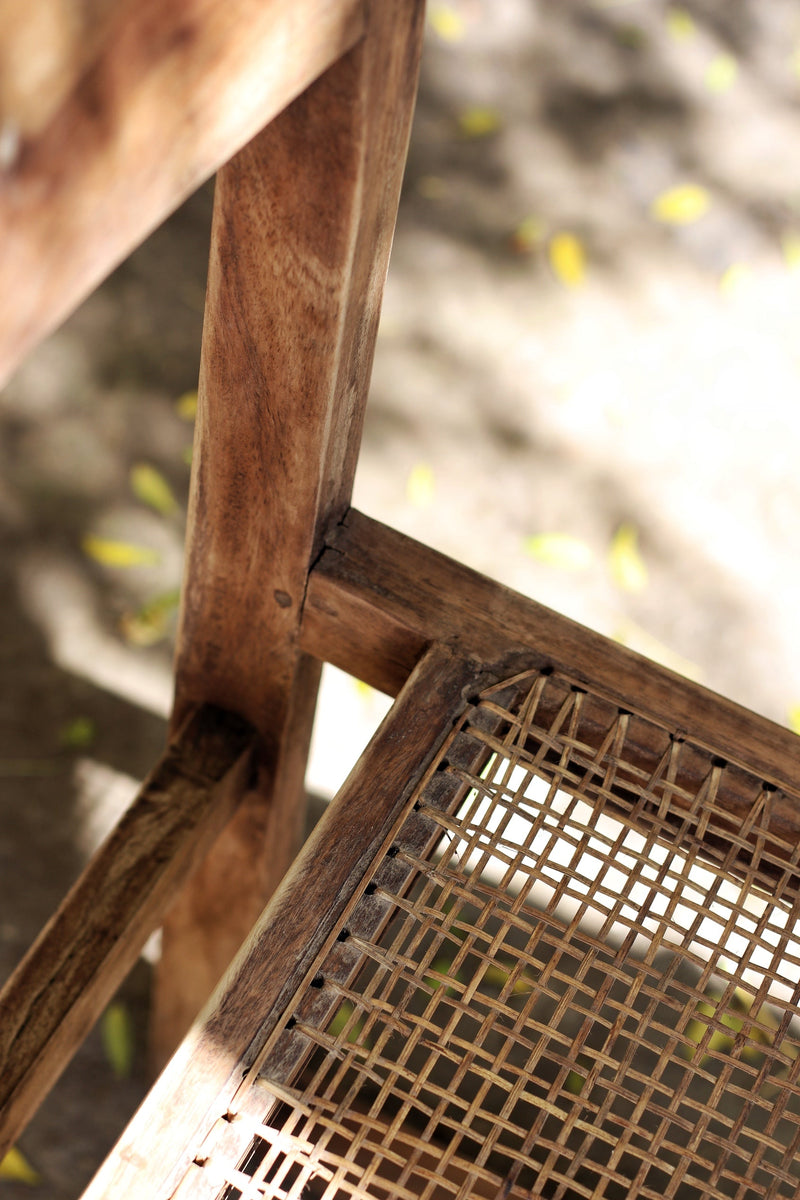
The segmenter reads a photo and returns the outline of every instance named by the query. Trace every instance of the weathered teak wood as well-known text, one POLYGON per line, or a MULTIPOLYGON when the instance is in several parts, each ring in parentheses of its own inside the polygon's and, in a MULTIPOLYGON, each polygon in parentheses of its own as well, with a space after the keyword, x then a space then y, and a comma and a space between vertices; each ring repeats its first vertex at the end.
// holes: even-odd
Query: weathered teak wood
MULTIPOLYGON (((202 1142, 220 1120, 237 1111, 237 1092, 243 1073, 255 1062, 272 1022, 305 975, 314 956, 347 903, 368 862, 389 842, 394 818, 424 772, 463 706, 465 690, 472 682, 472 666, 435 647, 412 674, 393 707, 338 796, 335 811, 328 810, 299 855, 205 1013, 175 1055, 84 1196, 84 1200, 166 1200, 202 1153, 202 1142), (382 765, 378 778, 365 764, 377 761, 382 765)), ((210 1194, 202 1178, 194 1178, 189 1193, 197 1200, 210 1194)))
POLYGON ((0 993, 0 1157, 23 1127, 96 1020, 131 966, 148 936, 158 925, 170 898, 230 818, 247 783, 254 731, 241 719, 206 706, 192 717, 143 785, 135 801, 95 856, 0 993))
POLYGON ((435 641, 488 663, 522 650, 538 654, 542 666, 551 665, 569 675, 579 685, 596 688, 626 709, 632 709, 667 725, 679 733, 691 733, 691 740, 763 774, 764 779, 775 783, 800 778, 800 742, 793 733, 591 631, 545 607, 353 510, 328 538, 328 547, 310 574, 301 639, 303 648, 393 695, 425 647, 435 641))
POLYGON ((1 65, 14 64, 0 85, 0 280, 0 384, 35 342, 57 325, 91 289, 185 198, 363 35, 363 0, 181 0, 94 0, 82 6, 34 0, 11 5, 16 18, 3 27, 1 65), (27 48, 32 41, 38 49, 34 58, 27 48), (38 45, 37 31, 47 35, 38 45))
POLYGON ((422 0, 376 0, 366 5, 367 36, 234 159, 218 176, 202 361, 182 619, 177 652, 176 719, 195 703, 209 702, 240 712, 259 729, 266 749, 259 791, 248 798, 219 850, 166 925, 155 1016, 156 1058, 174 1048, 230 959, 230 947, 241 942, 297 850, 299 803, 317 679, 316 667, 299 659, 298 630, 309 565, 321 548, 325 531, 345 510, 349 501, 416 89, 423 11, 422 0))

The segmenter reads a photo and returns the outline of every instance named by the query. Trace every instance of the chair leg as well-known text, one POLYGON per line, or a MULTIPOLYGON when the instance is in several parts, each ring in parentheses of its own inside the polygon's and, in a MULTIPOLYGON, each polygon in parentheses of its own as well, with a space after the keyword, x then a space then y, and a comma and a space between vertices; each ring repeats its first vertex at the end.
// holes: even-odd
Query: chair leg
POLYGON ((211 702, 246 716, 262 736, 262 768, 256 785, 210 859, 184 893, 164 929, 164 950, 156 990, 153 1043, 160 1063, 192 1021, 293 857, 302 815, 302 772, 316 693, 317 669, 300 657, 298 638, 308 570, 322 548, 325 533, 343 517, 349 503, 415 95, 423 17, 423 0, 369 0, 367 35, 219 173, 215 201, 182 614, 177 653, 175 721, 199 703, 211 702))

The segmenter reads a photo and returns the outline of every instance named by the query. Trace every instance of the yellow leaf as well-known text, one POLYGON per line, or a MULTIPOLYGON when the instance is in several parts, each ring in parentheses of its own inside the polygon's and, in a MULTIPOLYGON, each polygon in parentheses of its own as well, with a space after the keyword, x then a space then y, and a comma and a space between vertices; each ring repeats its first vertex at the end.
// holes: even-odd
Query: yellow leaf
POLYGON ((156 468, 149 464, 141 463, 134 465, 131 469, 129 478, 132 490, 138 499, 161 514, 166 516, 174 512, 177 507, 177 502, 170 486, 167 481, 156 468))
POLYGON ((187 421, 191 421, 195 419, 197 411, 198 399, 198 395, 197 391, 189 391, 182 394, 175 403, 176 413, 183 419, 187 421))
POLYGON ((581 242, 574 234, 567 232, 562 232, 555 235, 549 243, 548 252, 551 266, 558 279, 566 286, 570 288, 580 287, 584 281, 586 269, 585 251, 581 242))
POLYGON ((429 20, 432 27, 439 37, 448 42, 457 42, 463 39, 465 35, 465 22, 461 15, 449 5, 441 4, 432 7, 429 13, 429 20))
POLYGON ((644 589, 648 580, 647 569, 638 548, 638 532, 635 526, 626 522, 620 526, 612 539, 608 553, 608 566, 614 583, 624 591, 638 592, 644 589))
POLYGON ((434 475, 431 467, 424 463, 418 463, 411 471, 407 480, 406 493, 409 502, 414 508, 425 509, 431 507, 434 499, 435 491, 434 475))
POLYGON ((719 285, 721 293, 726 296, 735 297, 741 295, 752 281, 752 270, 743 264, 735 263, 726 269, 721 278, 719 285))
POLYGON ((0 1162, 0 1179, 34 1185, 41 1183, 41 1178, 37 1171, 33 1168, 24 1156, 16 1147, 11 1147, 0 1162))
POLYGON ((532 252, 542 242, 544 235, 544 224, 538 217, 531 215, 519 223, 511 239, 513 248, 517 253, 524 254, 532 252))
POLYGON ((130 1015, 126 1006, 120 1002, 114 1002, 107 1009, 102 1019, 101 1034, 106 1057, 116 1077, 120 1079, 128 1078, 132 1068, 135 1048, 133 1027, 130 1015))
POLYGON ((559 533, 548 533, 531 536, 525 539, 524 548, 530 556, 548 565, 571 571, 579 571, 587 569, 592 564, 593 552, 586 542, 570 535, 559 533))
POLYGON ((488 107, 472 107, 461 112, 458 117, 459 127, 463 135, 470 138, 478 138, 485 137, 494 133, 500 128, 502 121, 500 114, 496 109, 488 107))
POLYGON ((117 568, 130 568, 138 566, 153 566, 161 560, 159 554, 151 548, 88 534, 83 538, 82 547, 85 554, 102 565, 117 568))
POLYGON ((787 232, 782 239, 782 252, 784 261, 789 270, 794 272, 800 270, 800 235, 793 232, 787 232))
POLYGON ((692 17, 685 9, 678 7, 671 7, 667 10, 666 21, 668 33, 676 40, 685 40, 694 36, 695 32, 695 24, 692 17))
POLYGON ((713 58, 705 71, 705 87, 714 94, 721 94, 729 90, 735 84, 738 74, 738 62, 731 54, 721 53, 713 58))
POLYGON ((800 702, 791 706, 788 713, 788 726, 795 733, 800 735, 800 702))
POLYGON ((686 225, 698 220, 708 211, 711 202, 709 194, 706 189, 699 185, 691 183, 685 183, 666 190, 656 197, 651 206, 651 215, 660 222, 673 225, 686 225))

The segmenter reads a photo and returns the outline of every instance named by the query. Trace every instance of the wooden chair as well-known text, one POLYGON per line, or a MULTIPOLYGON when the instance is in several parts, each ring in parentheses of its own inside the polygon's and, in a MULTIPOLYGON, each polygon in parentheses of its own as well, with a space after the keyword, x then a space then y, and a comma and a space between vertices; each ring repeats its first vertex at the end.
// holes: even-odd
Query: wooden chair
POLYGON ((419 0, 242 0, 109 5, 84 61, 58 71, 52 106, 22 100, 3 126, 6 277, 2 354, 5 371, 188 192, 218 166, 172 740, 163 759, 0 996, 0 1133, 8 1146, 106 1003, 152 929, 166 923, 153 1013, 157 1054, 173 1050, 233 957, 233 962, 85 1197, 317 1199, 796 1196, 800 1177, 798 753, 796 737, 349 509, 377 321, 415 93, 422 15, 419 0), (299 855, 303 773, 321 661, 331 662, 396 698, 388 717, 299 855))

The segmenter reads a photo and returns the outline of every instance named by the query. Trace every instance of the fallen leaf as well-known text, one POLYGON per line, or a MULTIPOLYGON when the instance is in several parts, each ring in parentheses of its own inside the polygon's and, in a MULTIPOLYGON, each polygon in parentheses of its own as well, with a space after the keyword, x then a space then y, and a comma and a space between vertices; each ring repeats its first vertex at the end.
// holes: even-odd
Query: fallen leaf
POLYGON ((721 294, 730 297, 740 296, 752 282, 753 276, 752 270, 744 264, 735 263, 727 268, 720 279, 719 286, 721 294))
POLYGON ((132 1021, 127 1007, 122 1002, 114 1002, 105 1011, 101 1025, 101 1036, 106 1057, 117 1079, 124 1079, 130 1077, 135 1051, 135 1042, 132 1021))
MULTIPOLYGON (((335 1039, 341 1036, 351 1019, 355 1010, 353 1004, 348 1001, 343 1001, 333 1016, 327 1030, 328 1034, 335 1039)), ((364 1027, 364 1019, 354 1020, 347 1034, 347 1042, 356 1043, 359 1039, 364 1027)))
POLYGON ((588 569, 593 561, 593 552, 587 543, 572 535, 561 533, 544 533, 527 537, 524 542, 525 551, 533 558, 550 566, 572 571, 580 571, 588 569))
POLYGON ((800 702, 791 706, 788 713, 788 726, 796 734, 800 735, 800 702))
POLYGON ((41 1177, 24 1156, 16 1147, 11 1147, 0 1161, 0 1179, 18 1182, 30 1185, 38 1185, 41 1181, 41 1177))
POLYGON ((578 288, 584 283, 586 269, 586 257, 582 243, 574 234, 567 232, 562 232, 555 235, 549 243, 548 254, 551 266, 558 279, 568 288, 578 288))
POLYGON ((721 53, 713 58, 706 69, 704 82, 707 90, 715 94, 721 94, 728 91, 735 84, 738 74, 739 67, 736 58, 726 53, 721 53))
POLYGON ((668 32, 675 40, 686 40, 694 36, 696 29, 694 21, 689 12, 680 7, 670 7, 666 14, 666 24, 668 32))
POLYGON ((782 253, 784 261, 789 270, 794 272, 800 269, 800 235, 794 232, 788 232, 783 237, 781 243, 782 253))
POLYGON ((684 225, 692 223, 701 218, 710 208, 711 201, 708 191, 700 185, 691 183, 684 183, 662 192, 651 204, 651 215, 657 220, 665 224, 676 225, 684 225))
POLYGON ((585 1077, 571 1069, 568 1073, 564 1083, 564 1089, 574 1095, 579 1095, 583 1089, 586 1081, 585 1077))
POLYGON ((80 749, 88 747, 95 741, 97 731, 94 720, 86 716, 80 716, 73 719, 64 726, 60 732, 59 740, 62 746, 69 749, 80 749))
POLYGON ((407 480, 406 495, 409 502, 414 508, 423 509, 430 508, 434 501, 435 491, 434 473, 431 467, 425 463, 418 463, 412 469, 407 480))
POLYGON ((134 464, 131 469, 129 478, 132 490, 138 499, 161 514, 167 516, 172 514, 177 509, 177 501, 169 484, 162 474, 152 465, 145 463, 134 464))
POLYGON ((537 248, 543 241, 545 230, 544 224, 540 218, 530 215, 520 222, 512 235, 511 242, 513 249, 520 254, 528 254, 537 248))
POLYGON ((198 394, 196 390, 194 391, 187 391, 180 396, 175 403, 176 413, 183 419, 187 421, 192 421, 196 418, 198 402, 198 394))
POLYGON ((633 593, 642 591, 648 583, 648 573, 638 547, 638 531, 634 525, 626 522, 619 527, 611 541, 607 558, 608 566, 613 582, 622 590, 633 593))
POLYGON ((461 982, 461 976, 457 972, 454 977, 449 974, 453 963, 451 958, 442 957, 437 959, 432 963, 430 969, 437 974, 425 978, 425 984, 435 991, 443 987, 447 988, 445 994, 449 996, 457 994, 457 990, 451 986, 451 982, 461 982))
POLYGON ((439 4, 431 7, 428 20, 436 34, 445 41, 453 43, 464 39, 466 27, 463 17, 453 8, 449 5, 439 4))
POLYGON ((494 108, 477 106, 465 110, 460 113, 458 119, 459 128, 463 136, 470 138, 480 138, 488 136, 497 132, 501 126, 502 120, 499 112, 494 108))
POLYGON ((433 200, 441 200, 446 196, 448 191, 446 182, 439 176, 426 175, 419 178, 416 185, 416 188, 419 195, 426 199, 433 200))
POLYGON ((159 554, 151 548, 89 534, 82 539, 82 549, 87 556, 104 566, 125 569, 140 566, 150 566, 158 564, 160 560, 159 554))
POLYGON ((169 631, 169 620, 180 604, 180 589, 175 588, 161 594, 147 602, 134 612, 125 613, 120 620, 120 629, 127 641, 135 645, 153 645, 165 638, 169 631))

